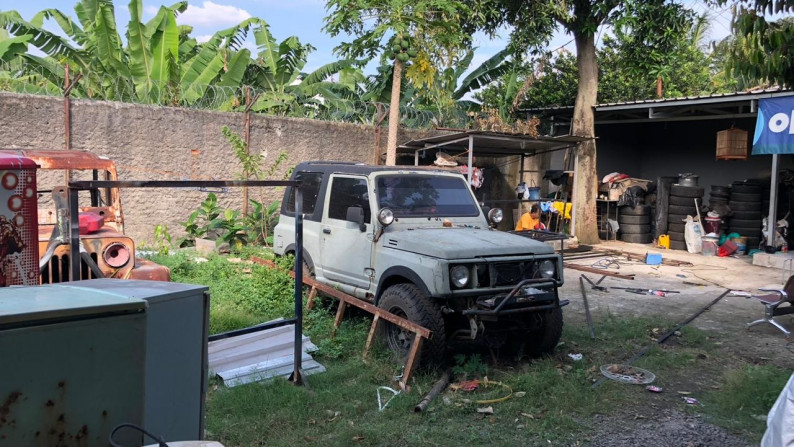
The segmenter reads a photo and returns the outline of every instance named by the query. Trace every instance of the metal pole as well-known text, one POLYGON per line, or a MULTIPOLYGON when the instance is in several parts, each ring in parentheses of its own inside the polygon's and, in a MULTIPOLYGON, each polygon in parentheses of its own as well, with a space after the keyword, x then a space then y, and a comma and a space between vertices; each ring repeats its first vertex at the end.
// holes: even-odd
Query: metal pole
POLYGON ((79 219, 78 194, 80 190, 70 187, 68 190, 69 198, 68 202, 69 206, 69 233, 71 277, 70 280, 75 281, 80 280, 81 261, 80 254, 79 219))
POLYGON ((295 186, 295 267, 295 320, 294 347, 294 361, 293 384, 301 384, 303 380, 301 376, 302 366, 302 334, 303 304, 302 300, 303 272, 303 242, 302 238, 303 234, 302 193, 301 186, 295 186))
POLYGON ((468 163, 467 180, 470 187, 471 187, 473 156, 474 145, 473 142, 473 136, 469 134, 468 141, 469 145, 468 146, 468 163))
POLYGON ((766 241, 766 245, 774 247, 776 246, 775 242, 776 238, 776 219, 778 184, 778 162, 779 154, 772 154, 772 166, 770 192, 770 199, 767 224, 768 234, 768 240, 766 241))

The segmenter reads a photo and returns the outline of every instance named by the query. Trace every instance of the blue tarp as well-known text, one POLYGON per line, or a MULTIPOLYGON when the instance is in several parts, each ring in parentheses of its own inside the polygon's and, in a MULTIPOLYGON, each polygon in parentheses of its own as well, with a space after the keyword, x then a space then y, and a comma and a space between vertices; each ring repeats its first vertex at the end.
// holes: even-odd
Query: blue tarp
POLYGON ((760 99, 752 151, 752 155, 779 154, 794 154, 794 96, 787 96, 774 98, 760 99))

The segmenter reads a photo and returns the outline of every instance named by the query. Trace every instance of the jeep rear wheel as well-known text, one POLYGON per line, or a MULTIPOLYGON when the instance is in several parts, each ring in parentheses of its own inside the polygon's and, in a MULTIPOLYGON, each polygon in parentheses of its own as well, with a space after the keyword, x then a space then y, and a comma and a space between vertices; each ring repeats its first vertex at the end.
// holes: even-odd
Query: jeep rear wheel
POLYGON ((538 357, 551 354, 559 342, 562 333, 563 323, 562 307, 538 313, 536 317, 541 319, 539 327, 535 330, 527 332, 524 339, 525 343, 524 352, 531 357, 538 357))
MULTIPOLYGON (((439 306, 434 303, 429 299, 413 284, 405 283, 391 286, 384 291, 377 306, 428 329, 432 332, 430 339, 423 341, 418 360, 420 365, 438 364, 443 362, 446 345, 444 320, 439 306)), ((379 325, 381 334, 388 348, 397 354, 403 359, 407 358, 414 339, 415 334, 385 321, 379 325)))

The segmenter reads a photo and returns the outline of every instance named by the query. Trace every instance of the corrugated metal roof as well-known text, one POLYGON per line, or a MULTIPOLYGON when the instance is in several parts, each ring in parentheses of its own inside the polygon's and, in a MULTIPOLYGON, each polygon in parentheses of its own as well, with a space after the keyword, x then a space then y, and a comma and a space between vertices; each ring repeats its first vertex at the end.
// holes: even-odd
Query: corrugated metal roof
MULTIPOLYGON (((293 366, 294 340, 294 325, 289 325, 263 331, 246 334, 215 341, 208 343, 209 367, 210 374, 216 374, 222 378, 226 386, 232 387, 238 385, 267 379, 279 376, 287 377, 292 372, 293 366)), ((324 367, 312 359, 309 352, 315 352, 318 348, 304 335, 302 339, 303 347, 302 365, 304 371, 307 375, 325 371, 324 367)))
POLYGON ((457 148, 463 151, 468 150, 468 139, 472 137, 475 154, 484 156, 497 155, 518 155, 537 151, 552 150, 569 147, 590 138, 570 135, 553 137, 549 136, 543 136, 533 137, 528 135, 474 130, 460 130, 454 133, 445 134, 409 141, 400 145, 398 149, 398 153, 413 153, 418 150, 429 149, 434 147, 457 148))
MULTIPOLYGON (((653 105, 671 106, 691 102, 702 104, 750 100, 763 98, 765 97, 794 95, 794 90, 777 88, 759 89, 742 92, 738 92, 693 96, 673 98, 653 99, 630 101, 597 104, 595 107, 596 111, 619 110, 633 108, 630 106, 638 106, 645 107, 653 105)), ((568 110, 572 110, 574 106, 556 106, 554 107, 542 107, 536 108, 520 109, 519 112, 529 113, 536 112, 547 112, 568 110)))

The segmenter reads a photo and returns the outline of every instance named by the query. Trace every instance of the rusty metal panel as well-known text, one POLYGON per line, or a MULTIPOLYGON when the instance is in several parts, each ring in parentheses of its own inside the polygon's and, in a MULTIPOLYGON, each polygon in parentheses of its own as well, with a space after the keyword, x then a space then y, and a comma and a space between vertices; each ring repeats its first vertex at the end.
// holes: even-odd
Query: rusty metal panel
MULTIPOLYGON (((143 301, 117 295, 79 289, 63 285, 0 289, 0 351, 5 359, 13 359, 13 367, 4 368, 0 374, 0 445, 19 446, 105 446, 112 427, 124 422, 143 423, 146 314, 143 301)), ((141 437, 130 434, 122 441, 127 445, 141 445, 141 437)))

